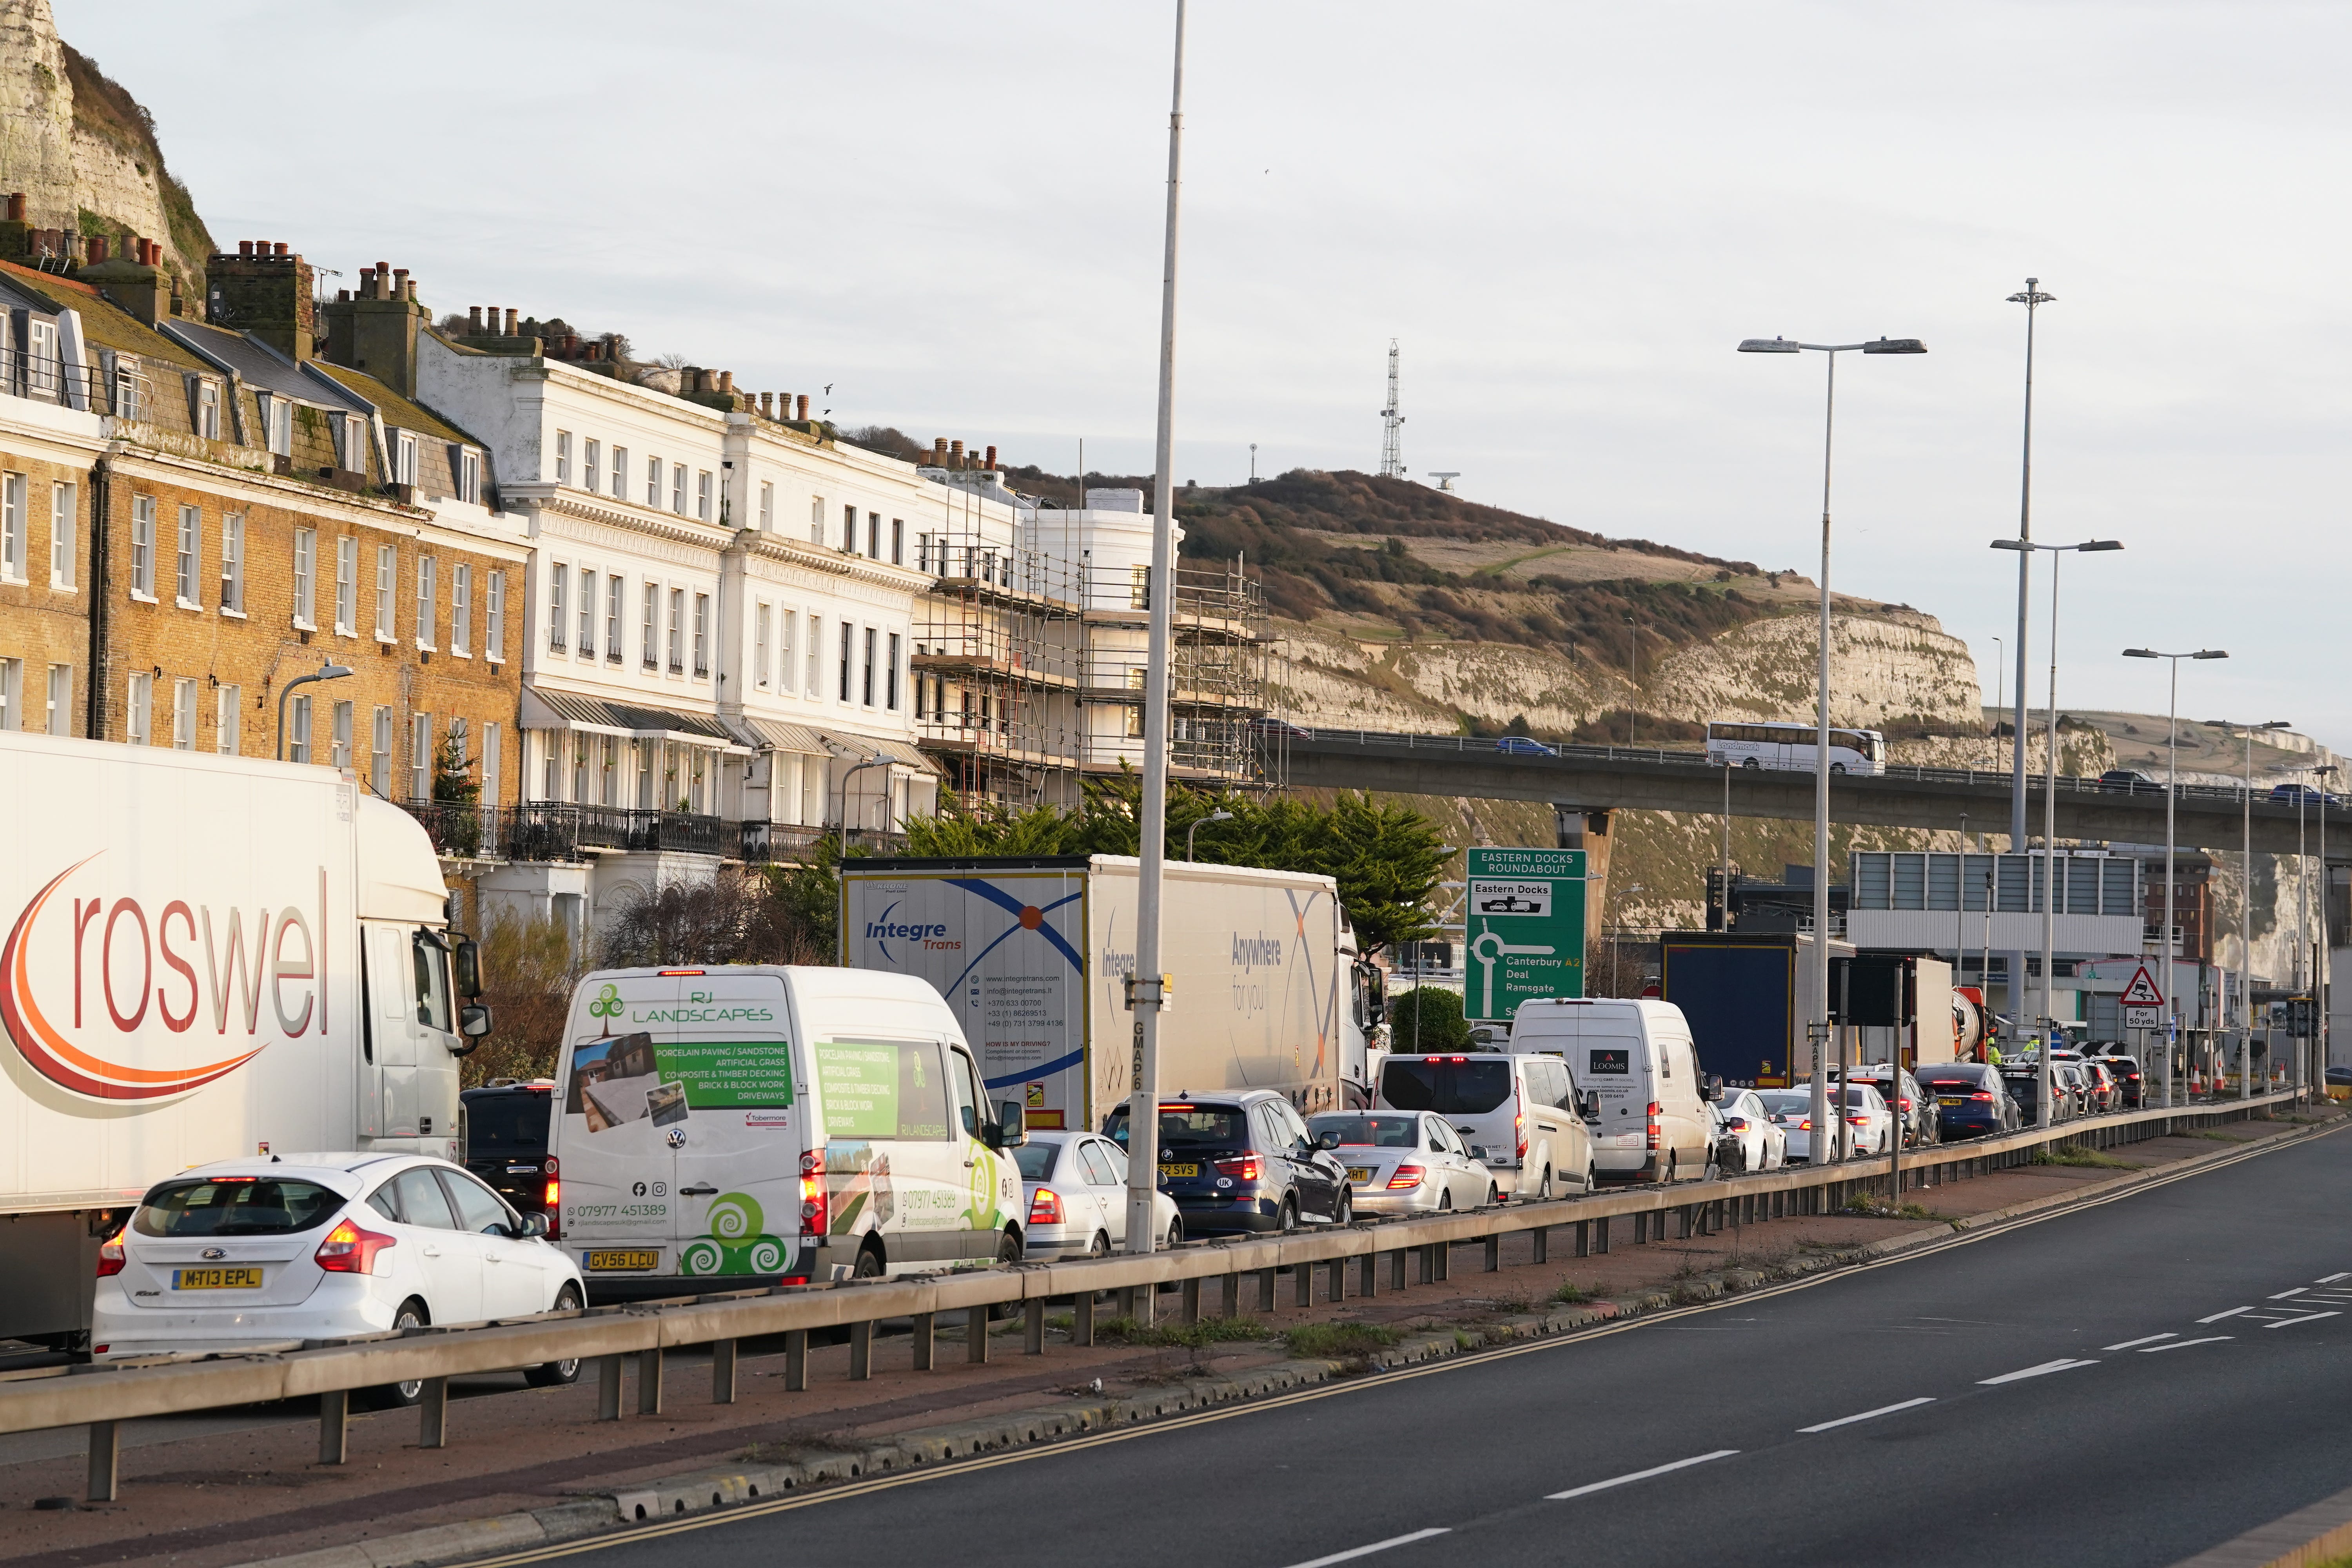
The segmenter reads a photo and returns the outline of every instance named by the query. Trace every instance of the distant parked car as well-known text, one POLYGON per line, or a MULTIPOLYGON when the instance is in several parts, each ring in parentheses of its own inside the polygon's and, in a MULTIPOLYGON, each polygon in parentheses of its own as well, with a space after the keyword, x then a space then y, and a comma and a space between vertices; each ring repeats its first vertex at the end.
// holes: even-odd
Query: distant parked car
POLYGON ((1507 736, 1497 739, 1496 750, 1508 753, 1549 756, 1554 757, 1559 755, 1556 748, 1528 737, 1507 736))
MULTIPOLYGON (((166 1179, 147 1192, 128 1225, 100 1247, 91 1352, 101 1361, 160 1352, 236 1351, 258 1342, 347 1337, 436 1324, 454 1325, 581 1307, 582 1276, 572 1256, 544 1240, 545 1217, 519 1215, 481 1182, 454 1163, 434 1158, 370 1152, 223 1161, 166 1179)), ((571 1384, 577 1375, 577 1360, 534 1366, 525 1375, 534 1384, 571 1384)), ((422 1385, 415 1381, 375 1391, 379 1403, 414 1404, 422 1385)))
MULTIPOLYGON (((1011 1152, 1024 1182, 1027 1220, 1024 1234, 1024 1255, 1034 1261, 1075 1256, 1102 1256, 1124 1245, 1127 1217, 1129 1169, 1125 1151, 1108 1139, 1087 1131, 1043 1130, 1027 1133, 1027 1142, 1011 1152)), ((1162 1190, 1155 1193, 1155 1222, 1161 1239, 1171 1247, 1182 1239, 1183 1228, 1175 1200, 1162 1190)))
MULTIPOLYGON (((1159 1108, 1160 1183, 1180 1208, 1186 1236, 1294 1231, 1303 1220, 1346 1224, 1352 1216, 1352 1195, 1344 1167, 1308 1131, 1285 1095, 1268 1089, 1163 1101, 1159 1108)), ((1108 1117, 1105 1133, 1122 1147, 1128 1139, 1129 1110, 1123 1102, 1108 1117)))
POLYGON ((2273 787, 2268 797, 2273 803, 2294 805, 2299 802, 2313 805, 2341 805, 2341 797, 2301 783, 2282 783, 2273 787))
POLYGON ((2145 1069, 2137 1058, 2119 1048, 2104 1049, 2094 1058, 2109 1071, 2117 1083, 2119 1109, 2136 1110, 2145 1107, 2147 1085, 2145 1069))
POLYGON ((1924 1094, 1933 1098, 1939 1122, 1939 1137, 1943 1140, 2004 1133, 2021 1126, 2019 1107, 2009 1092, 2001 1073, 1990 1066, 1969 1061, 1921 1066, 1915 1076, 1924 1094))
MULTIPOLYGON (((2038 1068, 2032 1060, 2004 1062, 1998 1070, 2003 1084, 2018 1108, 2021 1125, 2039 1125, 2040 1089, 2038 1068)), ((2054 1123, 2074 1119, 2076 1114, 2074 1099, 2062 1081, 2053 1080, 2051 1121, 2054 1123)))
POLYGON ((1780 1169, 1787 1163, 1788 1136, 1754 1089, 1727 1089, 1716 1106, 1723 1120, 1723 1134, 1717 1145, 1717 1164, 1724 1174, 1748 1173, 1780 1169))
POLYGON ((460 1096, 465 1120, 464 1164, 522 1215, 548 1212, 558 1185, 558 1166, 549 1152, 549 1130, 554 1084, 551 1079, 520 1082, 510 1080, 463 1091, 460 1096))
POLYGON ((2145 793, 2162 794, 2164 786, 2143 773, 2127 769, 2113 769, 2101 773, 2097 786, 2102 793, 2141 794, 2145 793))
POLYGON ((1876 1084, 1883 1097, 1892 1096, 1895 1111, 1905 1121, 1905 1147, 1925 1146, 1939 1142, 1939 1119, 1935 1106, 1923 1091, 1911 1072, 1903 1072, 1899 1087, 1890 1087, 1889 1078, 1891 1069, 1887 1064, 1867 1064, 1856 1067, 1851 1074, 1854 1081, 1876 1084))
POLYGON ((2330 1087, 2352 1087, 2352 1067, 2341 1066, 2330 1066, 2325 1069, 2325 1080, 2330 1087))
POLYGON ((1359 1213, 1402 1215, 1473 1208, 1496 1200, 1499 1193, 1494 1177, 1444 1116, 1430 1112, 1381 1110, 1366 1112, 1326 1112, 1308 1119, 1308 1127, 1320 1142, 1331 1135, 1338 1141, 1332 1150, 1347 1169, 1359 1213))
MULTIPOLYGON (((1874 1086, 1856 1082, 1843 1086, 1831 1085, 1829 1092, 1832 1115, 1837 1113, 1841 1102, 1852 1131, 1853 1152, 1857 1157, 1885 1153, 1892 1143, 1893 1120, 1885 1102, 1874 1086)), ((1786 1163, 1811 1163, 1815 1146, 1811 1114, 1811 1088, 1802 1085, 1790 1089, 1754 1091, 1782 1131, 1786 1141, 1786 1163)))

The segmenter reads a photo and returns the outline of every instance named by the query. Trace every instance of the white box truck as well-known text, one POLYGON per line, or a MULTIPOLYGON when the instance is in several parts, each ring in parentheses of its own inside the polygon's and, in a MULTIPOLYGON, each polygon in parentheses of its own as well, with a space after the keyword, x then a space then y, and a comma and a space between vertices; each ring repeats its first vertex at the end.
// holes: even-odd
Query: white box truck
MULTIPOLYGON (((989 1095, 1021 1098, 1031 1128, 1095 1129, 1129 1095, 1134 1015, 1126 1005, 1126 979, 1134 971, 1139 861, 1132 857, 1077 857, 855 859, 842 863, 841 962, 846 966, 913 974, 929 982, 950 1005, 979 1055, 989 1095)), ((1360 958, 1330 877, 1171 860, 1164 874, 1162 970, 1173 977, 1173 999, 1160 1028, 1160 1089, 1167 1095, 1268 1088, 1282 1090, 1303 1113, 1370 1103, 1381 1004, 1379 970, 1360 958)))
POLYGON ((380 1149, 460 1156, 457 1058, 488 1026, 488 1012, 461 1005, 454 993, 445 884, 430 838, 406 812, 363 795, 352 775, 321 767, 20 733, 0 733, 0 1336, 76 1351, 88 1328, 98 1248, 152 1183, 194 1164, 260 1152, 380 1149))

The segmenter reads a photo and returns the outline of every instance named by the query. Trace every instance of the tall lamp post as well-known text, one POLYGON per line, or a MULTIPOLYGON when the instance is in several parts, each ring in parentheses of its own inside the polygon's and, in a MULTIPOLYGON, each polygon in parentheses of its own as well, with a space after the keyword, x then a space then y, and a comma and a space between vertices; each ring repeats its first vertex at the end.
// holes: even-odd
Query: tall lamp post
MULTIPOLYGON (((2054 853, 2054 785, 2057 753, 2057 633, 2059 601, 2059 564, 2064 552, 2099 552, 2123 550, 2120 542, 2095 540, 2071 544, 2039 544, 2021 540, 1992 540, 1990 547, 2023 552, 2044 552, 2053 554, 2051 601, 2049 706, 2045 752, 2044 814, 2042 873, 2042 1040, 2038 1050, 2037 1124, 2046 1129, 2052 1122, 2052 1053, 2055 1046, 2054 983, 2054 910, 2060 889, 2056 886, 2054 853)), ((2021 722, 2016 738, 2021 758, 2023 735, 2021 722)), ((2012 994, 2023 996, 2021 975, 2012 994)))
POLYGON ((1814 1019, 1811 1106, 1813 1127, 1829 1128, 1826 1065, 1829 1034, 1829 802, 1831 602, 1831 487, 1833 442, 1835 358, 1840 352, 1859 352, 1865 354, 1920 354, 1927 352, 1920 340, 1910 338, 1835 345, 1802 342, 1778 337, 1742 340, 1738 352, 1790 354, 1809 351, 1824 353, 1827 357, 1823 457, 1823 499, 1819 604, 1816 781, 1814 826, 1813 933, 1818 1018, 1814 1019))
POLYGON ((1191 824, 1188 828, 1186 861, 1191 862, 1195 860, 1194 843, 1199 827, 1204 824, 1234 820, 1234 814, 1228 810, 1220 808, 1191 824))
POLYGON ((286 714, 288 700, 297 688, 310 684, 350 677, 353 672, 351 668, 325 661, 318 671, 291 679, 281 689, 278 712, 277 759, 285 760, 286 736, 286 714))
POLYGON ((2257 725, 2244 725, 2224 721, 2209 721, 2209 726, 2241 735, 2244 743, 2244 792, 2242 802, 2242 871, 2240 997, 2240 1061, 2241 1100, 2250 1098, 2252 1009, 2251 1005, 2251 902, 2252 887, 2251 841, 2252 765, 2251 748, 2254 734, 2291 729, 2291 721, 2274 721, 2257 725))
POLYGON ((2328 918, 2328 906, 2331 879, 2326 858, 2326 816, 2332 775, 2338 770, 2335 764, 2321 764, 2311 771, 2321 779, 2318 805, 2318 853, 2320 885, 2316 900, 2319 941, 2315 951, 2314 982, 2311 989, 2315 1016, 2315 1060, 2305 1079, 2315 1099, 2325 1098, 2328 1053, 2328 1005, 2332 977, 2331 944, 2328 918))
POLYGON ((2164 1047, 2163 1104, 2168 1109, 2172 1105, 2174 1056, 2178 1047, 2180 1018, 2175 984, 2176 915, 2175 833, 2178 782, 2177 731, 2178 691, 2178 662, 2184 658, 2198 660, 2228 658, 2227 650, 2205 649, 2191 652, 2168 653, 2147 648, 2124 649, 2124 658, 2169 660, 2170 680, 2168 729, 2167 819, 2163 927, 2164 954, 2163 963, 2166 1023, 2164 1047))
MULTIPOLYGON (((2039 304, 2053 302, 2055 297, 2038 289, 2038 279, 2028 278, 2023 290, 2006 298, 2027 308, 2028 320, 2025 350, 2017 609, 2016 639, 2019 655, 2014 675, 2011 749, 2011 851, 2024 854, 2028 841, 2027 770, 2024 742, 2027 724, 2031 547, 2031 492, 2035 326, 2039 304)), ((2024 952, 2013 948, 2007 954, 2011 971, 2009 999, 2021 1022, 2024 1017, 2024 952)), ((2047 1106, 2047 1080, 2044 1075, 2042 1105, 2047 1106)))

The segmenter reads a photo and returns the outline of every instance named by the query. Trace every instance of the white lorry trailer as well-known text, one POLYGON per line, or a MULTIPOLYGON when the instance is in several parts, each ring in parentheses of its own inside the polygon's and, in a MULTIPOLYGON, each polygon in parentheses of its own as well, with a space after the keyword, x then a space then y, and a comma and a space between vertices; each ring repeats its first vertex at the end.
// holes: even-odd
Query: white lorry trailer
MULTIPOLYGON (((1139 865, 1133 857, 1074 857, 855 859, 842 863, 841 960, 845 966, 919 975, 940 992, 976 1049, 990 1098, 1021 1098, 1030 1128, 1096 1129, 1129 1096, 1133 1016, 1127 1006, 1126 978, 1133 972, 1139 865)), ((1381 1017, 1380 971, 1361 959, 1328 876, 1172 861, 1165 867, 1162 969, 1173 977, 1173 1000, 1160 1026, 1160 1089, 1169 1095, 1247 1089, 1279 1089, 1304 1112, 1370 1103, 1381 1017)))
MULTIPOLYGON (((428 836, 406 812, 363 795, 352 775, 322 767, 21 733, 0 733, 0 1337, 78 1351, 89 1327, 98 1249, 153 1182, 203 1162, 275 1152, 383 1149, 460 1156, 457 1059, 488 1026, 488 1012, 456 1001, 445 882, 428 836)), ((465 991, 478 991, 470 943, 456 964, 465 991)))

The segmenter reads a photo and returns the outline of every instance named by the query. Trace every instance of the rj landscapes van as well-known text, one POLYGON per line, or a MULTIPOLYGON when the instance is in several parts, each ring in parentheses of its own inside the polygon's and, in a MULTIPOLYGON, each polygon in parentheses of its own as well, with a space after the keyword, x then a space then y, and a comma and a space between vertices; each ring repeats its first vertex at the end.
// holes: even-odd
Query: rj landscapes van
POLYGON ((455 999, 477 965, 447 931, 446 887, 431 841, 413 816, 363 794, 352 775, 324 767, 0 731, 0 1336, 77 1350, 87 1332, 98 1249, 152 1183, 195 1164, 276 1151, 383 1150, 459 1157, 462 1139, 457 1059, 488 1026, 488 1012, 455 999))
POLYGON ((902 976, 832 968, 722 967, 597 972, 579 984, 569 1016, 549 1149, 558 1175, 553 1239, 575 1252, 594 1302, 677 1294, 680 1279, 720 1278, 730 1287, 770 1285, 1022 1258, 1023 1181, 1007 1151, 1023 1142, 1018 1105, 990 1106, 956 1016, 927 984, 902 976))
MULTIPOLYGON (((947 1001, 976 1050, 988 1092, 1020 1098, 1030 1127, 1099 1130, 1109 1110, 1129 1097, 1133 1013, 1127 1008, 1126 980, 1134 969, 1139 861, 1122 856, 854 860, 842 864, 841 957, 845 966, 919 977, 947 1001)), ((1361 960, 1328 876, 1172 861, 1165 867, 1161 968, 1174 978, 1172 1002, 1160 1026, 1159 1085, 1168 1095, 1262 1089, 1281 1090, 1302 1113, 1369 1103, 1381 1012, 1380 971, 1361 960)))

